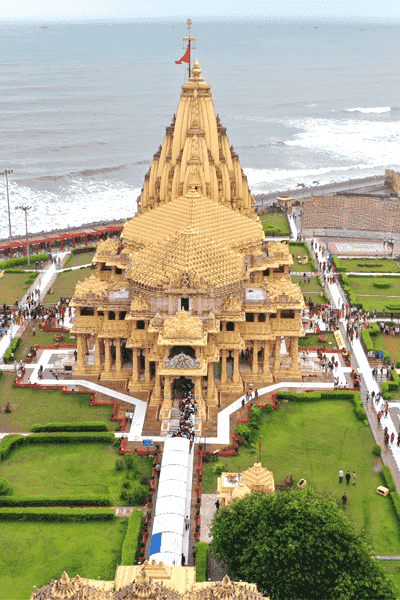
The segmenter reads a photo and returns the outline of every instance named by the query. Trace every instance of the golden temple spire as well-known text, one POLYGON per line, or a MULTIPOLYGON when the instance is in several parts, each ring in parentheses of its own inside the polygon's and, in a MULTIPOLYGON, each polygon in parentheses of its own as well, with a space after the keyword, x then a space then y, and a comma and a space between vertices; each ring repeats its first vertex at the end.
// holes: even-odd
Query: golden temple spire
POLYGON ((253 219, 257 218, 254 208, 255 201, 251 194, 237 155, 231 146, 225 130, 216 114, 211 95, 211 87, 201 75, 202 71, 196 58, 188 83, 183 83, 181 97, 177 113, 166 131, 165 141, 156 153, 151 167, 145 178, 144 186, 138 200, 138 213, 141 214, 180 197, 185 197, 189 190, 194 186, 199 194, 253 219))

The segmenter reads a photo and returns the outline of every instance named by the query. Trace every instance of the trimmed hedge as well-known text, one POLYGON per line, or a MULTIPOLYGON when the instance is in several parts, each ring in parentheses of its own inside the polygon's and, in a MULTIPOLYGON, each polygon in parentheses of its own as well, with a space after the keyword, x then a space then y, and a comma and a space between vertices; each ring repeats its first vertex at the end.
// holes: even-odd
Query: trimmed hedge
POLYGON ((6 351, 3 358, 5 363, 7 364, 11 363, 11 353, 16 350, 20 342, 20 337, 16 336, 12 341, 10 346, 6 351))
POLYGON ((373 447, 372 453, 376 456, 379 457, 381 456, 381 447, 380 445, 375 443, 373 447))
POLYGON ((391 494, 397 492, 395 484, 389 467, 385 465, 381 465, 381 473, 384 483, 385 487, 386 487, 390 490, 391 494))
POLYGON ((195 546, 196 566, 196 582, 203 582, 207 581, 208 562, 209 550, 209 544, 204 542, 197 542, 195 546))
POLYGON ((7 496, 12 494, 13 492, 11 485, 7 479, 3 477, 0 477, 0 496, 7 496))
POLYGON ((369 329, 363 329, 361 333, 361 336, 367 351, 373 351, 374 349, 374 344, 371 338, 371 336, 375 336, 380 333, 380 328, 378 324, 379 323, 373 322, 375 323, 371 323, 371 325, 369 329))
POLYGON ((123 544, 122 549, 121 565, 132 565, 137 564, 139 549, 140 545, 139 540, 141 532, 143 516, 142 511, 140 509, 132 511, 130 517, 129 517, 127 530, 123 544))
POLYGON ((115 440, 114 434, 110 432, 91 432, 93 433, 76 432, 68 433, 70 432, 59 433, 34 433, 28 436, 24 436, 16 434, 8 435, 3 438, 0 443, 0 461, 6 459, 13 448, 24 443, 31 444, 56 443, 76 443, 80 442, 93 443, 107 443, 112 444, 115 440))
POLYGON ((87 253, 92 252, 97 250, 97 246, 87 246, 83 248, 75 248, 71 250, 71 255, 87 253))
POLYGON ((87 443, 107 443, 111 444, 114 442, 115 438, 114 434, 110 432, 93 432, 89 433, 79 432, 64 432, 66 433, 59 432, 55 433, 35 433, 25 438, 27 443, 35 444, 50 443, 76 443, 80 442, 87 443))
POLYGON ((302 393, 287 392, 279 390, 277 390, 277 399, 288 399, 289 401, 304 402, 313 402, 323 400, 349 400, 354 403, 355 413, 358 419, 364 422, 367 418, 361 399, 360 392, 356 391, 335 390, 323 391, 318 391, 302 393))
POLYGON ((23 443, 25 436, 17 434, 12 434, 4 437, 3 438, 0 443, 0 461, 1 461, 8 457, 11 450, 15 447, 23 443))
POLYGON ((94 431, 103 432, 101 431, 109 432, 109 426, 104 422, 92 422, 70 423, 66 423, 54 422, 44 425, 40 425, 36 424, 32 426, 32 431, 36 433, 39 432, 65 432, 94 431))
POLYGON ((382 281, 378 280, 377 280, 373 282, 374 287, 375 287, 379 289, 388 289, 391 285, 391 283, 387 281, 383 280, 382 281))
MULTIPOLYGON (((16 258, 8 259, 4 261, 0 262, 0 269, 7 269, 15 267, 15 266, 24 265, 28 263, 28 259, 26 255, 25 257, 20 257, 16 258)), ((48 254, 39 254, 37 255, 30 255, 30 262, 35 263, 41 261, 48 261, 48 254)))
POLYGON ((337 255, 333 255, 332 259, 333 261, 334 266, 335 266, 337 271, 343 273, 347 272, 347 268, 343 265, 337 255))
POLYGON ((104 506, 108 507, 113 505, 112 499, 108 496, 89 496, 77 497, 55 496, 0 496, 0 506, 7 507, 48 507, 53 506, 57 507, 66 506, 104 506))
POLYGON ((0 508, 0 521, 13 521, 20 520, 58 522, 79 522, 112 520, 115 516, 115 509, 95 509, 89 508, 83 509, 59 508, 0 508))

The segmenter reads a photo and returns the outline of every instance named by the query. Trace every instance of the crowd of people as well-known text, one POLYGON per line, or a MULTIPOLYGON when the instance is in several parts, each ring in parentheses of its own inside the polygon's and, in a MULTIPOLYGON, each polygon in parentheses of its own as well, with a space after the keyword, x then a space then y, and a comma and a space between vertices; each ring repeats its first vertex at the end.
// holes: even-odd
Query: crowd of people
POLYGON ((181 437, 185 437, 193 443, 195 436, 195 420, 198 408, 198 404, 194 400, 194 391, 189 391, 187 397, 179 402, 180 417, 179 422, 179 427, 178 431, 173 436, 181 437))

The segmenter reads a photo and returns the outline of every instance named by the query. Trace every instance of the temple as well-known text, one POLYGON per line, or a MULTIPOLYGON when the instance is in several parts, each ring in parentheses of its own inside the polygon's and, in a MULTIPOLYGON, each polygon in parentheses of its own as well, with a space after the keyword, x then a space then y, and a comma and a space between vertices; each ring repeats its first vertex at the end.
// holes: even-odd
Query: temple
POLYGON ((146 561, 144 566, 117 566, 115 581, 105 581, 82 578, 78 575, 71 579, 64 570, 59 580, 53 580, 31 595, 31 600, 175 600, 207 600, 214 598, 221 600, 270 600, 258 592, 256 584, 232 581, 226 576, 220 581, 196 582, 196 569, 192 567, 171 567, 154 561, 150 564, 146 561))
POLYGON ((77 309, 73 331, 77 336, 78 355, 74 375, 99 378, 109 385, 122 384, 133 394, 146 399, 150 406, 161 407, 168 412, 183 389, 192 389, 203 421, 207 418, 207 407, 218 407, 220 393, 239 393, 252 384, 256 386, 274 381, 297 381, 301 376, 298 361, 298 339, 303 333, 300 314, 305 304, 299 286, 291 282, 289 268, 293 263, 288 244, 276 241, 264 242, 263 228, 254 208, 255 204, 239 161, 215 112, 209 84, 204 81, 196 59, 189 82, 183 85, 178 110, 154 159, 139 197, 137 214, 125 224, 119 239, 99 242, 95 258, 96 270, 91 277, 78 283, 70 305, 77 309))

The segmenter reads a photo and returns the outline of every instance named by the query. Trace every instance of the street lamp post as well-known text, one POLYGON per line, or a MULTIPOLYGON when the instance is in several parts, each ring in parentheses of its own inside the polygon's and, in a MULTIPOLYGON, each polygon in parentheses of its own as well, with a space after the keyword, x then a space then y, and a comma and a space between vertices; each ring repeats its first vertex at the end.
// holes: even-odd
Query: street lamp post
POLYGON ((27 215, 28 211, 33 207, 26 205, 20 205, 15 208, 18 209, 23 210, 25 214, 26 232, 27 253, 28 262, 28 266, 30 266, 30 258, 29 243, 28 234, 27 215))
POLYGON ((1 176, 5 175, 6 179, 7 199, 8 208, 9 228, 10 248, 10 253, 11 251, 12 236, 11 227, 10 206, 9 199, 9 198, 8 175, 14 172, 12 171, 14 170, 9 170, 5 169, 4 171, 0 173, 1 176))

